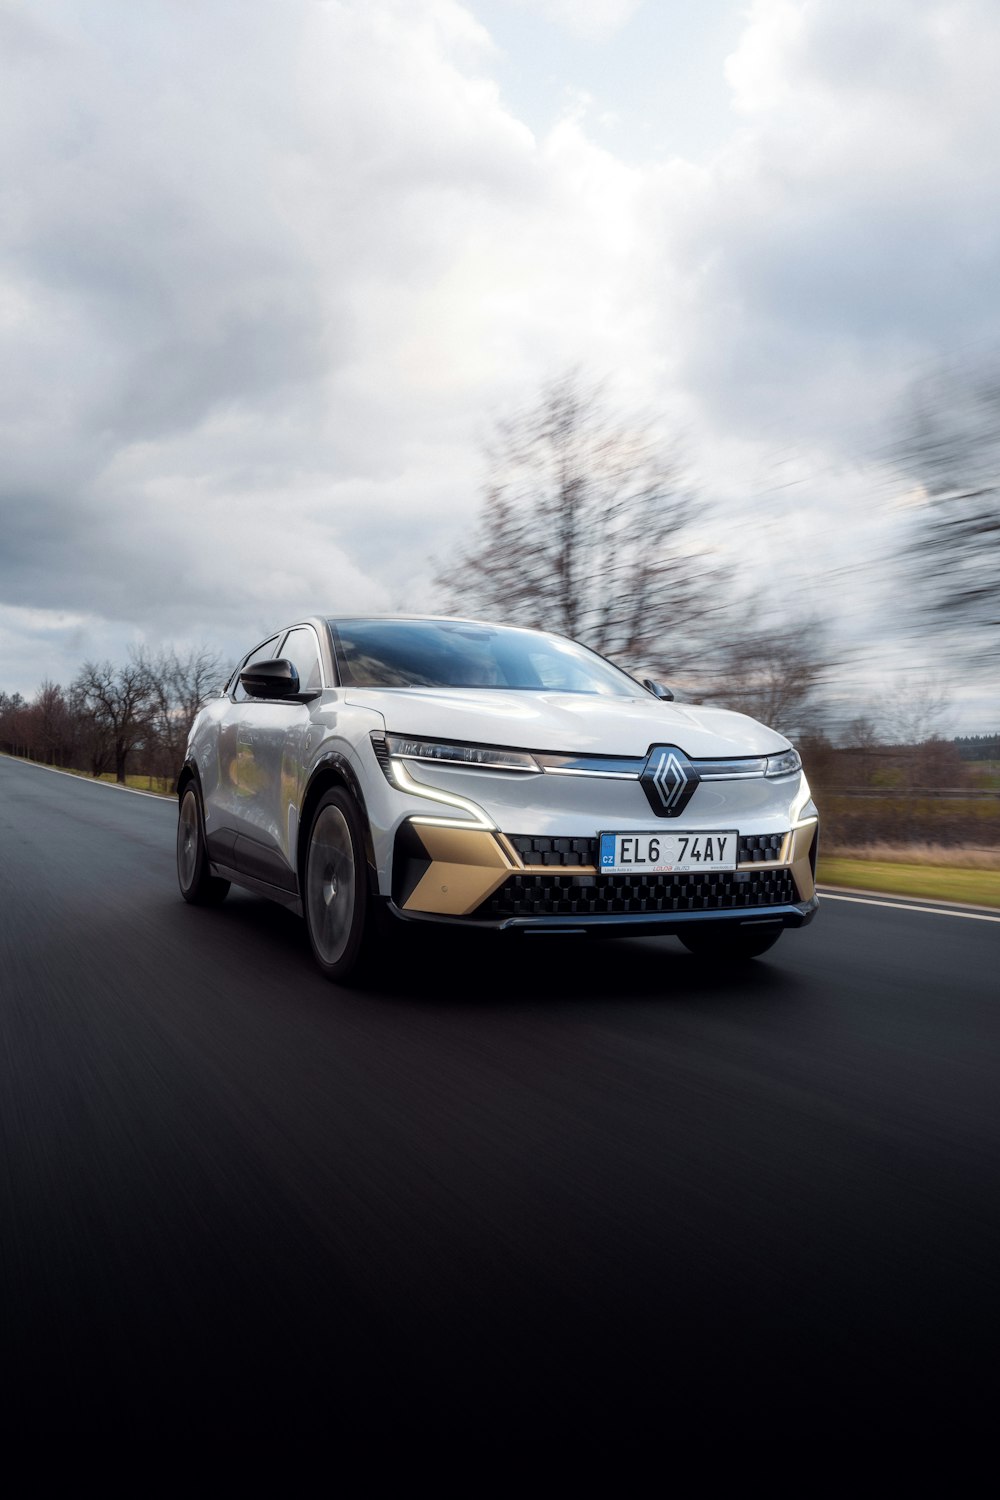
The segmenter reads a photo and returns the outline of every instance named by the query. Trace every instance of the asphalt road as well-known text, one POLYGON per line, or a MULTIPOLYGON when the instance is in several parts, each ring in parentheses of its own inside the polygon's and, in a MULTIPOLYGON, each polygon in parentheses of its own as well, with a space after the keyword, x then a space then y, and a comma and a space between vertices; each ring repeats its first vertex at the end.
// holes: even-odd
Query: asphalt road
POLYGON ((901 1416, 929 1424, 992 1424, 1000 1227, 997 1072, 1000 1025, 1000 922, 838 901, 741 973, 711 972, 670 938, 597 944, 570 938, 401 940, 387 957, 384 982, 363 992, 334 988, 315 973, 301 921, 274 905, 236 891, 219 911, 187 908, 174 883, 174 805, 0 759, 0 1231, 7 1419, 151 1434, 169 1425, 270 1424, 320 1431, 466 1430, 473 1421, 520 1433, 531 1423, 573 1430, 578 1443, 613 1448, 630 1434, 683 1439, 696 1418, 722 1438, 746 1422, 761 1438, 901 1416))

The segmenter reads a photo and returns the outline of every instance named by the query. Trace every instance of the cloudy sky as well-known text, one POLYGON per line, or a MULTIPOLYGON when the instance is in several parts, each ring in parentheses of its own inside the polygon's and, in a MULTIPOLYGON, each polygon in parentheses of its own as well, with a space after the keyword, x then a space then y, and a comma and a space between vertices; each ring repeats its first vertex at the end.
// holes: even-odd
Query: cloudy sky
MULTIPOLYGON (((816 598, 838 615, 863 692, 878 691, 886 621, 898 613, 900 585, 886 563, 913 496, 890 459, 906 391, 936 366, 1000 348, 1000 6, 986 0, 145 0, 0 0, 0 689, 32 694, 44 677, 68 683, 84 657, 124 658, 130 643, 208 644, 229 658, 280 622, 307 612, 435 607, 431 576, 476 515, 490 423, 572 364, 608 381, 616 400, 679 433, 700 489, 721 505, 720 544, 769 572, 793 610, 816 598)), ((953 729, 995 729, 1000 705, 985 684, 963 689, 953 729)), ((913 669, 942 671, 930 648, 913 669)))

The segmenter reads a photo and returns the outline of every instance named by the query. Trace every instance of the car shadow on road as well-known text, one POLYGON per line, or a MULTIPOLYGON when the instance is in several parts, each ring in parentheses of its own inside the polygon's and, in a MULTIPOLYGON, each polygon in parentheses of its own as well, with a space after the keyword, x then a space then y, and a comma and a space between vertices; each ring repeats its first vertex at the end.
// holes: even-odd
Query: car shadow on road
POLYGON ((240 951, 268 971, 279 964, 287 981, 289 961, 294 962, 297 984, 306 984, 313 995, 363 998, 389 1004, 477 1007, 492 1005, 515 1008, 522 1002, 649 1000, 659 1003, 684 1000, 791 998, 802 991, 799 977, 782 962, 784 943, 795 943, 799 934, 786 934, 776 947, 760 958, 738 963, 716 963, 689 953, 672 937, 598 938, 591 935, 471 932, 443 926, 394 923, 373 971, 347 986, 329 984, 315 968, 304 923, 297 915, 277 904, 239 892, 211 917, 224 920, 228 941, 238 936, 240 951))
MULTIPOLYGON (((424 961, 408 963, 401 952, 395 965, 413 1000, 456 1005, 550 1001, 581 1001, 651 1000, 657 1002, 694 998, 770 996, 797 988, 795 979, 781 967, 779 952, 739 964, 714 963, 688 953, 674 937, 599 939, 581 935, 457 934, 457 943, 446 933, 409 935, 406 946, 424 961)), ((385 982, 371 985, 375 993, 386 993, 390 987, 385 982)))

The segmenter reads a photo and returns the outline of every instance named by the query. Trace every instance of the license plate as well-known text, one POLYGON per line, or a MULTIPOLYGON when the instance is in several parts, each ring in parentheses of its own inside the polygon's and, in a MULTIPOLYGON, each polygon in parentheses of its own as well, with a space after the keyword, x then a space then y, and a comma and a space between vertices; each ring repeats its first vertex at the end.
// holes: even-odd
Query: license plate
POLYGON ((718 831, 696 831, 681 833, 601 833, 599 866, 601 874, 678 873, 700 870, 734 870, 737 864, 738 832, 733 830, 718 831))

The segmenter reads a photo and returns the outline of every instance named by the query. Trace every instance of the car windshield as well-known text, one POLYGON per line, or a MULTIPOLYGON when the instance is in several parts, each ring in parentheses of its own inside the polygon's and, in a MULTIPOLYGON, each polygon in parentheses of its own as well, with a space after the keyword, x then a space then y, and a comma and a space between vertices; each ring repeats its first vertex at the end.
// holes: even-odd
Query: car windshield
POLYGON ((362 687, 496 689, 530 690, 635 698, 646 696, 642 688, 619 669, 586 648, 565 639, 528 630, 445 620, 404 620, 355 619, 330 621, 342 683, 362 687))

